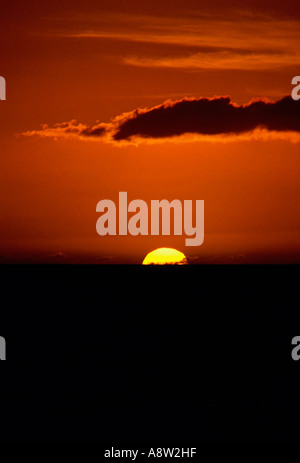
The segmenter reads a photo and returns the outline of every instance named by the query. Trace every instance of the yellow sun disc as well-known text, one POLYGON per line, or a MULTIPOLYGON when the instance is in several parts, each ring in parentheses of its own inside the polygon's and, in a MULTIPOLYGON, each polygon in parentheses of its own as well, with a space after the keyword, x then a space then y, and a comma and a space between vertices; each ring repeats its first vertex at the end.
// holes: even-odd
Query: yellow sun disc
POLYGON ((167 264, 171 265, 176 264, 182 265, 183 264, 187 264, 187 260, 185 255, 181 252, 175 249, 171 248, 159 248, 155 250, 147 254, 147 255, 143 261, 142 265, 163 265, 167 264))

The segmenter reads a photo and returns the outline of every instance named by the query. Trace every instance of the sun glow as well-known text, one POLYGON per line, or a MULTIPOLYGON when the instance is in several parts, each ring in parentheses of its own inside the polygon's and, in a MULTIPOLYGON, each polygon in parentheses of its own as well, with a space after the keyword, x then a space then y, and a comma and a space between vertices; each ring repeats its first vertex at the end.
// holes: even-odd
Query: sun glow
POLYGON ((167 264, 172 265, 176 264, 179 265, 187 264, 187 260, 185 255, 181 252, 175 249, 171 248, 159 248, 155 250, 147 254, 147 255, 143 261, 142 265, 163 265, 167 264))

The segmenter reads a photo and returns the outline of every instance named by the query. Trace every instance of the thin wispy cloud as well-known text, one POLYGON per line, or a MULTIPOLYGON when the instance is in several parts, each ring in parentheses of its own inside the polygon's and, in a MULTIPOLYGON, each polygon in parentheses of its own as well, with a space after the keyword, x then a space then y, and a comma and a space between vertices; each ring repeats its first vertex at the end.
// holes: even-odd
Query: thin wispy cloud
POLYGON ((214 18, 200 17, 185 19, 142 17, 134 16, 126 17, 127 23, 120 17, 117 28, 112 26, 108 20, 103 24, 87 29, 81 27, 74 32, 62 34, 67 38, 104 40, 172 46, 165 56, 163 48, 160 53, 144 52, 140 48, 139 53, 129 53, 119 59, 123 64, 141 67, 196 69, 207 69, 262 70, 280 68, 300 64, 300 50, 298 46, 300 42, 300 22, 296 20, 276 19, 263 16, 258 16, 250 20, 246 14, 234 15, 230 20, 214 18), (180 46, 181 53, 177 52, 180 46), (186 51, 182 52, 184 46, 186 51))
POLYGON ((159 57, 147 58, 139 56, 128 56, 123 59, 123 63, 137 67, 156 68, 194 69, 213 70, 259 70, 272 69, 280 67, 293 65, 295 60, 294 55, 277 56, 279 54, 257 53, 240 54, 234 51, 225 50, 212 53, 204 52, 200 52, 182 57, 159 57))

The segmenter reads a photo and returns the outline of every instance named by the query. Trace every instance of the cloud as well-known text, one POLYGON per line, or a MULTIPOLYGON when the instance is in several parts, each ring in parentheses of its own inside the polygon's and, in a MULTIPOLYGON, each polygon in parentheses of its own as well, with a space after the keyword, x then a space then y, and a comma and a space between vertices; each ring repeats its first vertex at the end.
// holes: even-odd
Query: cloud
POLYGON ((128 56, 123 59, 123 63, 132 66, 144 68, 168 68, 192 70, 202 69, 203 70, 245 70, 250 71, 254 69, 258 71, 268 69, 294 65, 295 61, 295 56, 289 53, 281 54, 278 52, 248 52, 242 53, 237 50, 231 50, 223 49, 219 51, 203 51, 182 56, 160 57, 152 57, 128 56))
POLYGON ((41 130, 35 130, 23 132, 22 135, 28 137, 32 137, 36 136, 44 138, 52 138, 57 140, 62 138, 67 139, 97 139, 101 137, 104 138, 111 128, 111 124, 103 123, 98 123, 93 126, 88 126, 79 122, 75 120, 68 121, 70 122, 57 123, 53 127, 49 127, 48 124, 43 124, 41 130))
POLYGON ((36 136, 56 138, 75 138, 97 140, 118 144, 125 143, 140 143, 144 141, 157 141, 165 139, 178 141, 181 136, 184 141, 193 141, 200 138, 211 141, 226 140, 232 140, 236 138, 253 139, 286 139, 296 142, 300 142, 300 101, 294 101, 291 97, 287 96, 276 102, 271 102, 263 100, 254 100, 244 105, 237 105, 227 96, 210 98, 185 98, 175 101, 169 100, 160 105, 150 108, 138 109, 118 116, 108 123, 98 123, 93 126, 88 126, 74 121, 58 124, 51 128, 44 124, 41 130, 25 132, 24 136, 36 136))
POLYGON ((228 16, 216 15, 196 14, 192 17, 168 17, 154 18, 150 16, 121 15, 116 18, 107 17, 103 24, 98 24, 88 28, 80 26, 71 32, 67 31, 61 36, 80 41, 86 40, 111 41, 132 44, 126 48, 132 49, 134 53, 116 54, 115 59, 128 66, 151 68, 173 68, 185 70, 218 70, 248 70, 259 71, 289 67, 293 67, 300 61, 300 53, 298 44, 300 39, 300 21, 296 18, 274 17, 256 13, 252 15, 247 11, 236 11, 228 16))
POLYGON ((286 97, 275 103, 266 102, 262 100, 254 101, 246 105, 234 105, 229 97, 220 97, 218 98, 185 99, 175 102, 168 102, 149 110, 137 112, 119 125, 118 129, 114 136, 114 140, 127 140, 135 136, 139 136, 143 138, 163 138, 177 136, 189 133, 194 133, 202 135, 238 134, 252 131, 260 127, 272 131, 291 131, 300 132, 300 104, 290 97, 286 97))

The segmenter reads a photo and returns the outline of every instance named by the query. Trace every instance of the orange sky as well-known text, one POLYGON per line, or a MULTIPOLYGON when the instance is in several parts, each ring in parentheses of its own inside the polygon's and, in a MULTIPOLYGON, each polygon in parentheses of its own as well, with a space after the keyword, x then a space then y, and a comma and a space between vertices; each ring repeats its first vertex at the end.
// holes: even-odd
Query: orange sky
POLYGON ((166 99, 179 100, 185 97, 199 98, 229 95, 235 104, 246 104, 253 98, 265 98, 274 102, 291 93, 291 78, 300 74, 300 8, 297 2, 246 2, 228 2, 217 2, 181 1, 150 2, 52 1, 50 6, 37 1, 14 1, 2 7, 1 24, 0 73, 7 81, 7 101, 0 101, 0 135, 1 157, 0 184, 0 255, 3 262, 20 261, 125 262, 138 263, 155 247, 175 246, 196 262, 300 262, 299 205, 299 141, 292 133, 274 133, 206 139, 189 135, 173 139, 142 139, 135 143, 112 143, 100 138, 84 139, 40 131, 43 123, 52 129, 56 124, 74 120, 90 128, 98 122, 108 123, 122 113, 161 105, 166 99), (101 237, 96 234, 96 203, 102 199, 117 200, 119 191, 128 191, 129 199, 205 199, 205 241, 200 248, 185 248, 184 237, 101 237))

